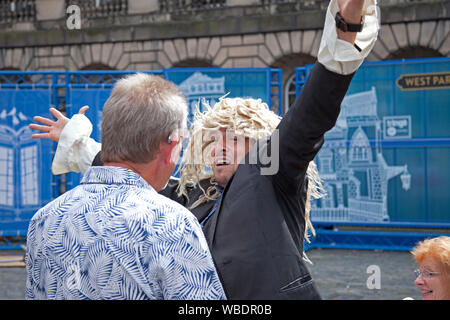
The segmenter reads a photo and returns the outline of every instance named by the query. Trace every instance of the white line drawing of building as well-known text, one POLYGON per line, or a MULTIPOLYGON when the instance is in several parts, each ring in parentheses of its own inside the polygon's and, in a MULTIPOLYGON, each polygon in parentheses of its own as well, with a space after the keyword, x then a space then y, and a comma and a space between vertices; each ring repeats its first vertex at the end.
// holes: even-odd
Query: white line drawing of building
POLYGON ((346 96, 341 106, 341 112, 334 128, 325 134, 325 143, 315 159, 321 177, 323 181, 327 196, 313 203, 311 216, 313 221, 385 222, 390 220, 388 209, 388 181, 399 175, 403 189, 407 191, 410 187, 411 176, 408 171, 407 165, 397 166, 389 166, 384 159, 380 143, 382 136, 382 123, 377 114, 377 103, 376 90, 373 86, 371 90, 346 96))
POLYGON ((212 107, 217 101, 221 97, 225 94, 225 77, 212 78, 196 70, 192 75, 182 82, 179 86, 181 90, 188 100, 190 110, 189 111, 191 116, 196 110, 198 105, 201 112, 205 110, 202 109, 202 104, 199 105, 199 101, 203 100, 207 103, 212 107))
POLYGON ((30 209, 35 207, 39 207, 39 180, 38 159, 40 152, 40 141, 31 138, 32 131, 23 123, 30 120, 21 112, 17 112, 15 106, 10 110, 2 109, 0 113, 0 209, 2 214, 1 221, 10 220, 19 220, 22 209, 26 208, 30 209))

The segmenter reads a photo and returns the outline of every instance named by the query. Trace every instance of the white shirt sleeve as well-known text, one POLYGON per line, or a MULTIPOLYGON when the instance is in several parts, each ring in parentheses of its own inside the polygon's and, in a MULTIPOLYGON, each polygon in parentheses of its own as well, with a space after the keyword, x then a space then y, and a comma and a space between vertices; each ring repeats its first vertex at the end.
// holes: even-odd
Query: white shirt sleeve
POLYGON ((365 0, 364 7, 364 23, 362 31, 357 33, 355 44, 362 50, 357 50, 351 43, 337 38, 337 33, 335 23, 335 16, 339 9, 337 0, 331 0, 326 13, 325 25, 318 54, 318 61, 329 70, 340 74, 347 75, 356 71, 370 52, 374 45, 377 38, 380 27, 380 11, 377 5, 377 0, 365 0))
POLYGON ((73 171, 74 172, 81 172, 83 175, 91 165, 93 160, 101 148, 101 144, 94 141, 93 139, 89 137, 92 131, 92 124, 86 116, 79 114, 75 114, 66 125, 63 130, 60 137, 54 159, 52 165, 52 174, 61 174, 73 171))

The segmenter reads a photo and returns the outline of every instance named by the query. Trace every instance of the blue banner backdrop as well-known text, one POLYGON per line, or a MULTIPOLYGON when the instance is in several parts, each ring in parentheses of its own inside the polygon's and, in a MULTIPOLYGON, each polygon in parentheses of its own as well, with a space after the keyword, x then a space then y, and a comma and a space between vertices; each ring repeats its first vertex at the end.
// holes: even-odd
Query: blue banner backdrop
POLYGON ((33 116, 38 115, 46 117, 51 117, 48 110, 51 103, 51 91, 47 90, 9 89, 1 89, 0 94, 0 236, 26 236, 29 221, 36 211, 49 202, 52 198, 52 175, 51 171, 52 153, 52 142, 48 140, 31 139, 32 132, 27 125, 32 122, 33 116))
POLYGON ((450 199, 447 192, 450 181, 450 130, 449 122, 450 114, 450 58, 364 63, 358 70, 343 101, 340 115, 334 128, 326 133, 326 142, 315 159, 328 196, 313 203, 312 222, 371 223, 408 223, 412 225, 440 224, 450 227, 450 199))
POLYGON ((271 102, 270 73, 270 69, 265 68, 239 69, 199 68, 194 69, 184 68, 175 68, 165 70, 165 77, 179 86, 182 91, 188 99, 189 107, 189 120, 192 121, 192 116, 199 105, 200 111, 204 111, 204 106, 200 101, 204 101, 212 107, 218 101, 220 97, 227 95, 228 97, 259 98, 270 106, 271 102))

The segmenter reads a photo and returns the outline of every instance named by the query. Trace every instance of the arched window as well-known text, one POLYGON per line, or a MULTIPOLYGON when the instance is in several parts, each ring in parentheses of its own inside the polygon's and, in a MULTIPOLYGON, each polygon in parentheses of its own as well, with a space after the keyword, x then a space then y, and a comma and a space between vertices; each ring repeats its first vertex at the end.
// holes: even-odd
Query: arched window
POLYGON ((418 46, 413 46, 409 47, 401 48, 394 52, 389 55, 386 59, 387 60, 410 59, 419 58, 438 57, 442 57, 443 55, 438 51, 434 49, 426 47, 418 46))
POLYGON ((367 136, 360 126, 355 132, 352 137, 350 148, 350 162, 370 162, 372 158, 372 152, 369 140, 367 136))
POLYGON ((357 180, 354 176, 350 176, 349 178, 348 187, 348 198, 351 199, 359 199, 360 195, 360 181, 357 180))
POLYGON ((113 68, 105 64, 101 63, 92 63, 88 65, 87 65, 80 69, 81 70, 115 70, 115 68, 113 68))
MULTIPOLYGON (((89 83, 93 84, 100 83, 113 83, 118 80, 109 75, 101 74, 87 74, 87 73, 81 76, 77 80, 73 80, 72 82, 81 83, 89 83)), ((92 63, 88 65, 87 65, 80 69, 80 71, 100 71, 117 70, 114 68, 109 66, 102 63, 92 63)))
POLYGON ((296 98, 296 94, 295 75, 295 71, 288 79, 284 87, 284 113, 286 113, 291 105, 293 104, 296 98))
POLYGON ((295 100, 295 67, 302 67, 308 64, 312 64, 317 60, 313 56, 301 53, 295 53, 286 55, 279 58, 269 67, 274 68, 282 69, 283 79, 283 114, 286 113, 289 107, 295 100))

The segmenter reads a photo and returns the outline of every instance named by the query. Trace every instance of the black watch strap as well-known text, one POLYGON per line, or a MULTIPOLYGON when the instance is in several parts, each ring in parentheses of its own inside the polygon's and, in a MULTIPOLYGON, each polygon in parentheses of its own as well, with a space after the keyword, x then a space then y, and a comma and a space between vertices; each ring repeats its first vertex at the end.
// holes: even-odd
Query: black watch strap
POLYGON ((351 24, 347 23, 341 15, 340 12, 338 12, 335 17, 336 27, 345 32, 359 32, 362 30, 363 26, 363 20, 361 17, 361 21, 360 24, 351 24))

